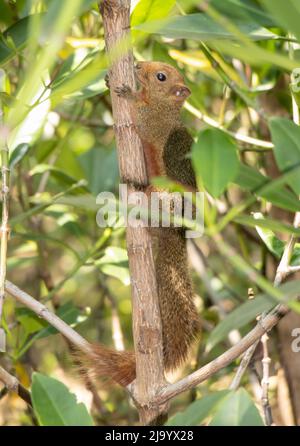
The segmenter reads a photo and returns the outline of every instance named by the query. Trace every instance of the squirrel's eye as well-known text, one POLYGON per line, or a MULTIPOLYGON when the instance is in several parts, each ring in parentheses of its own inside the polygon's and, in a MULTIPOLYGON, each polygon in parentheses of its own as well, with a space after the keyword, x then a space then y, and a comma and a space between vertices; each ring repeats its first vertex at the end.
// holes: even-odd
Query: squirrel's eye
POLYGON ((157 73, 157 79, 162 82, 166 80, 167 79, 165 74, 161 72, 157 73))

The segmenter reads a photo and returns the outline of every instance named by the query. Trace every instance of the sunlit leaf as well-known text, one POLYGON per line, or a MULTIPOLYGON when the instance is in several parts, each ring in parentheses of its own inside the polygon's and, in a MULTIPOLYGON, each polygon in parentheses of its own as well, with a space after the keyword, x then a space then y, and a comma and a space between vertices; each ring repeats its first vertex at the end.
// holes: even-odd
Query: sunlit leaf
POLYGON ((105 249, 104 255, 98 260, 95 263, 100 269, 103 273, 121 280, 124 285, 129 285, 130 281, 128 266, 128 260, 127 251, 121 248, 112 246, 105 249))
MULTIPOLYGON (((135 29, 150 33, 156 33, 170 38, 181 39, 190 39, 203 41, 218 40, 235 40, 237 39, 235 35, 227 30, 218 23, 205 14, 191 14, 188 15, 170 18, 168 21, 164 20, 156 20, 151 22, 147 22, 141 25, 136 26, 135 29)), ((236 24, 240 32, 248 36, 250 39, 255 40, 277 39, 279 37, 267 29, 261 27, 255 23, 249 23, 241 22, 236 24)))
MULTIPOLYGON (((149 22, 167 17, 174 6, 177 0, 165 0, 162 2, 159 0, 139 0, 132 13, 131 18, 131 27, 134 28, 139 25, 149 22)), ((138 34, 137 31, 133 30, 133 34, 134 36, 138 34)))

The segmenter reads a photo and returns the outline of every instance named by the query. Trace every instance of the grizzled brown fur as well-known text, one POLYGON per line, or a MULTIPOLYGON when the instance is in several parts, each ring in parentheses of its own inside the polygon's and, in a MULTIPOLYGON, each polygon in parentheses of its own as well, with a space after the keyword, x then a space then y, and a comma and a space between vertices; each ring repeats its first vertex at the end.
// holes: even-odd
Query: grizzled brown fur
MULTIPOLYGON (((126 84, 116 89, 117 94, 131 102, 132 116, 133 122, 142 141, 149 180, 154 176, 167 176, 185 185, 195 189, 196 183, 190 160, 186 156, 190 149, 192 142, 191 137, 181 122, 180 111, 185 99, 191 94, 180 73, 170 65, 159 62, 139 62, 136 66, 136 77, 139 89, 134 93, 126 84)), ((164 365, 166 370, 171 370, 177 367, 186 359, 193 340, 199 335, 200 327, 197 311, 193 302, 193 291, 187 263, 186 242, 183 229, 161 228, 153 232, 158 236, 156 262, 156 273, 163 331, 163 343, 164 365)), ((97 375, 110 377, 122 385, 128 385, 135 377, 135 361, 134 354, 129 352, 116 352, 99 345, 94 347, 89 363, 97 375)), ((155 190, 150 186, 149 191, 155 190)))

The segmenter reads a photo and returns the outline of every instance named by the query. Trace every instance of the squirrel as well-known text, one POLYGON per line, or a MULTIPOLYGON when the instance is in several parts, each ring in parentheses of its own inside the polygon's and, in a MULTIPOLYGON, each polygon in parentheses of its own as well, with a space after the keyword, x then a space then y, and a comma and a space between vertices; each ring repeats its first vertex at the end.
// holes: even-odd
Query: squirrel
MULTIPOLYGON (((184 101, 191 93, 189 89, 185 84, 182 75, 171 65, 159 62, 138 62, 135 66, 135 75, 138 86, 137 91, 133 91, 126 84, 116 88, 115 92, 121 97, 131 102, 133 124, 142 142, 149 181, 153 176, 166 176, 196 191, 196 182, 190 159, 186 156, 190 150, 193 140, 182 123, 180 113, 184 101)), ((193 302, 193 289, 188 270, 185 231, 181 228, 172 228, 158 227, 155 233, 158 237, 155 265, 162 326, 164 370, 169 371, 175 369, 186 360, 191 344, 198 336, 200 332, 200 324, 196 308, 193 302)), ((130 384, 135 378, 135 358, 133 352, 119 352, 101 345, 92 344, 88 367, 94 371, 95 376, 106 376, 124 386, 130 384)), ((151 191, 156 189, 150 184, 151 191)), ((106 81, 109 88, 109 77, 106 81)))

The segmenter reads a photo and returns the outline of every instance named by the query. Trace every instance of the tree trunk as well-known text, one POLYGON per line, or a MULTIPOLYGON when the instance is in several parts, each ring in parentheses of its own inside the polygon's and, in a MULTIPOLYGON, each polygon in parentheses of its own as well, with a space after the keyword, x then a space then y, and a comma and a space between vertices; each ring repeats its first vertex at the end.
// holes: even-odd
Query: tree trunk
MULTIPOLYGON (((133 386, 133 396, 139 412, 141 424, 155 424, 161 421, 162 416, 166 411, 166 405, 149 405, 150 402, 165 383, 163 367, 162 332, 151 237, 147 228, 127 226, 127 246, 131 281, 133 316, 133 332, 136 360, 136 380, 133 386)), ((115 87, 126 84, 135 90, 135 81, 133 67, 133 55, 131 49, 116 59, 111 61, 109 75, 116 141, 118 150, 119 168, 121 180, 129 185, 136 184, 146 185, 148 182, 142 146, 131 120, 130 105, 126 100, 118 97, 114 91, 115 87)), ((117 48, 121 49, 120 43, 127 42, 130 37, 130 0, 105 0, 100 3, 100 9, 103 19, 106 47, 109 59, 113 49, 117 48)))

